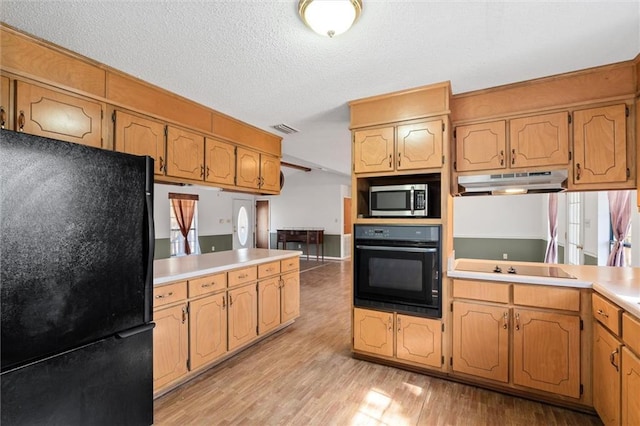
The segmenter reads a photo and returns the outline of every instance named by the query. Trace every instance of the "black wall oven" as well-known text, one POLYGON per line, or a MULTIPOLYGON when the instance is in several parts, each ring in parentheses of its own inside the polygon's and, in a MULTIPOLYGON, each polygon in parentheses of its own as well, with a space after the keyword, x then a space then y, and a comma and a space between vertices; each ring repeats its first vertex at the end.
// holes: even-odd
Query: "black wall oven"
POLYGON ((441 225, 364 225, 356 224, 354 228, 354 306, 379 308, 428 317, 440 318, 442 314, 441 303, 441 246, 440 241, 441 225))

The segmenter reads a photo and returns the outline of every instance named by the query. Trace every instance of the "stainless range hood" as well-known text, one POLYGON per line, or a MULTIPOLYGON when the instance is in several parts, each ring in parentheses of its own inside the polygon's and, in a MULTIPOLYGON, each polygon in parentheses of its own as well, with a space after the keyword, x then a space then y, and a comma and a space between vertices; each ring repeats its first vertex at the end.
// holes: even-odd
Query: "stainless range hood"
POLYGON ((458 177, 458 183, 461 195, 484 195, 488 194, 497 195, 513 194, 558 192, 566 189, 567 179, 567 170, 554 170, 552 171, 524 172, 519 172, 499 174, 475 175, 458 177))

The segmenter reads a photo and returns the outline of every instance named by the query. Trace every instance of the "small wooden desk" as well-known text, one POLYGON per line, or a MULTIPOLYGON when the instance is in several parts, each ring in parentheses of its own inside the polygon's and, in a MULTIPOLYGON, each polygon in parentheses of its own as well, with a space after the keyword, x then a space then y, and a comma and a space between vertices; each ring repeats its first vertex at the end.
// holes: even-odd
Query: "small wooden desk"
POLYGON ((283 249, 287 250, 287 243, 292 242, 302 243, 306 244, 307 252, 307 260, 309 260, 309 252, 310 244, 315 244, 316 248, 316 260, 319 260, 320 252, 322 261, 324 261, 324 251, 323 236, 324 230, 322 229, 285 228, 285 229, 277 229, 277 244, 276 248, 279 249, 279 244, 283 243, 283 249))

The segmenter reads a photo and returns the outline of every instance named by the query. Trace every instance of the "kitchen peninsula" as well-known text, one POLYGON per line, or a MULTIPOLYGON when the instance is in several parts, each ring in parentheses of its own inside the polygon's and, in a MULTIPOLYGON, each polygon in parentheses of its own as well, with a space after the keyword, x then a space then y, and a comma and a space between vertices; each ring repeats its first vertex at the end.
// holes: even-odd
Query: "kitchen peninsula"
POLYGON ((154 332, 154 396, 159 396, 234 355, 247 347, 293 323, 300 313, 299 251, 258 249, 241 249, 235 250, 158 260, 154 261, 153 320, 156 325, 154 332))
POLYGON ((637 397, 640 379, 640 268, 627 268, 458 259, 447 274, 451 281, 452 342, 451 375, 465 381, 477 382, 490 388, 508 389, 513 393, 569 405, 572 401, 587 407, 593 406, 605 424, 637 424, 640 420, 640 407, 637 397))

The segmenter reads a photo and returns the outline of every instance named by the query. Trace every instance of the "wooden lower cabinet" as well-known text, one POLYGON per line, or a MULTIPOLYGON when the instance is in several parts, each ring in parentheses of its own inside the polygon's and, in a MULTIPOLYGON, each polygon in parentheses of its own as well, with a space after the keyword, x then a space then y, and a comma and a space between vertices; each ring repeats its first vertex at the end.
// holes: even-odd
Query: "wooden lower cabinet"
POLYGON ((393 313, 376 311, 358 308, 354 308, 353 317, 353 342, 354 350, 361 351, 383 356, 392 357, 394 352, 394 334, 393 313))
POLYGON ((600 324, 597 322, 594 328, 593 349, 593 405, 600 418, 606 426, 615 425, 620 425, 621 389, 621 377, 619 371, 622 345, 620 341, 612 335, 600 324))
POLYGON ((393 313, 358 308, 354 308, 353 333, 353 350, 388 357, 394 357, 399 360, 440 368, 442 364, 442 341, 441 322, 438 320, 393 313))
POLYGON ((153 333, 153 366, 154 392, 173 381, 178 379, 187 373, 188 337, 187 304, 181 304, 176 306, 160 309, 154 311, 153 319, 155 326, 153 333))
POLYGON ((396 357, 401 360, 405 360, 434 367, 440 367, 442 364, 442 326, 439 320, 396 314, 396 357))
POLYGON ((254 339, 257 335, 257 295, 256 284, 252 283, 244 286, 228 290, 228 349, 233 350, 254 339))
POLYGON ((280 295, 281 289, 281 281, 279 276, 258 282, 258 333, 263 334, 277 327, 281 322, 281 299, 280 295))
POLYGON ((513 344, 513 380, 514 384, 576 398, 580 398, 580 316, 535 311, 522 309, 514 309, 513 315, 514 321, 513 344))
POLYGON ((623 346, 622 351, 621 386, 621 403, 622 411, 621 415, 622 425, 640 425, 640 359, 627 348, 623 346))
POLYGON ((227 295, 225 291, 207 297, 190 302, 189 317, 190 351, 189 350, 190 369, 196 369, 218 358, 227 352, 227 295))
POLYGON ((462 302, 455 301, 453 305, 452 353, 453 359, 452 370, 501 382, 507 383, 509 378, 509 308, 505 306, 496 306, 462 302))
POLYGON ((300 316, 300 284, 299 273, 298 271, 286 274, 281 276, 282 283, 280 295, 281 318, 281 322, 284 323, 300 316))

